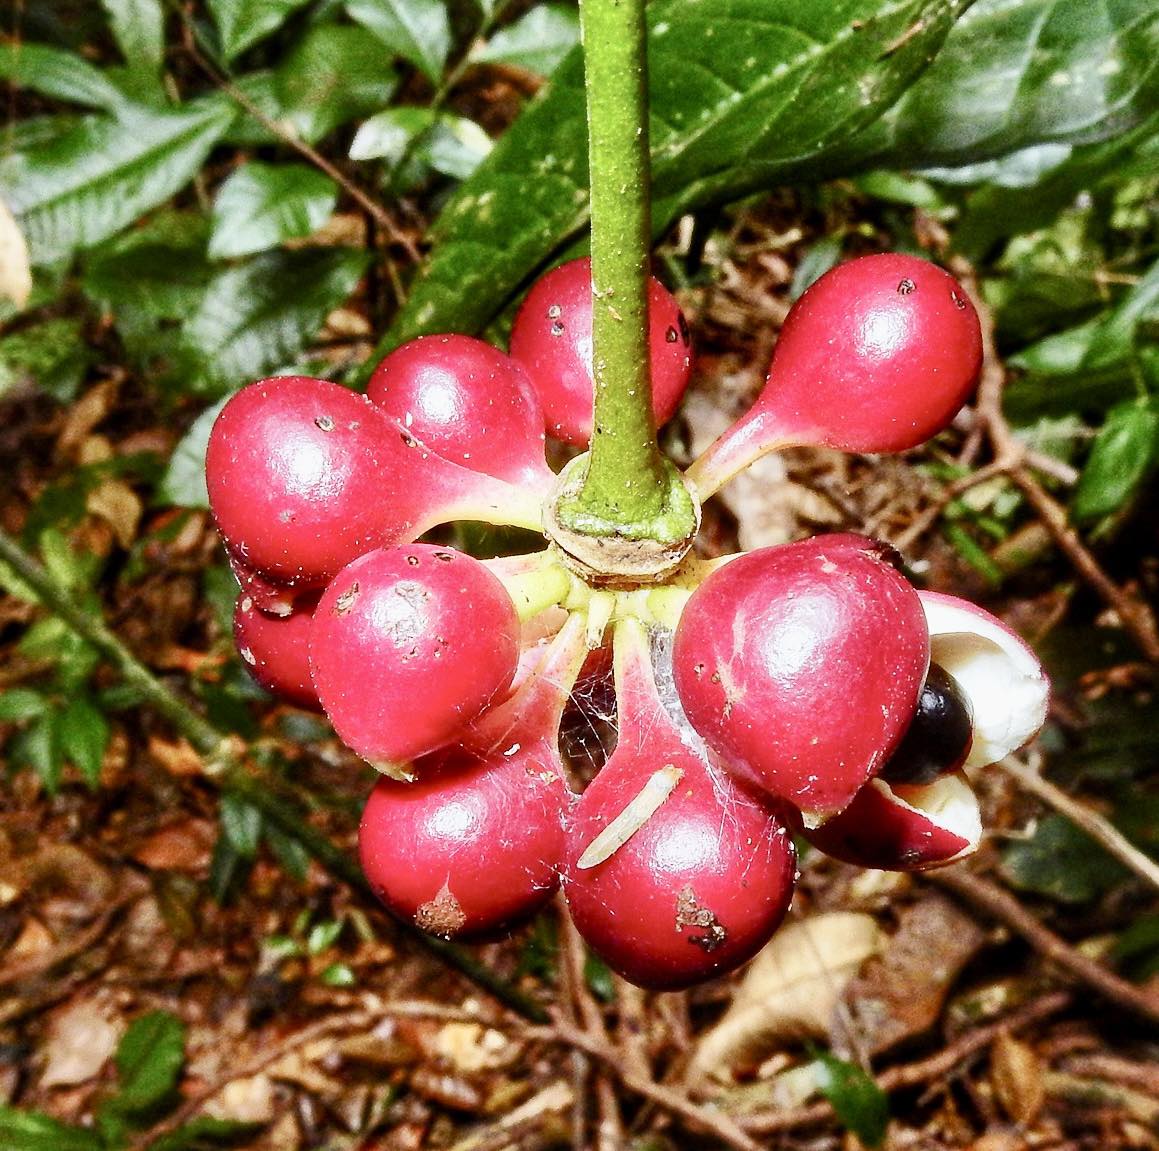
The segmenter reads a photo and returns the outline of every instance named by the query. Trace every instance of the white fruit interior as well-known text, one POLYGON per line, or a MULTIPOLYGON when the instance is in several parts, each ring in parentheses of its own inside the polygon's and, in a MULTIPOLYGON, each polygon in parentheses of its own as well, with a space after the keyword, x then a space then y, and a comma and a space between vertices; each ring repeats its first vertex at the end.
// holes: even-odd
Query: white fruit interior
POLYGON ((1045 723, 1049 698, 1049 683, 1032 649, 991 615, 968 602, 933 594, 921 593, 930 633, 932 661, 942 666, 959 683, 969 698, 974 718, 974 739, 965 767, 977 767, 997 762, 1027 742, 1045 723))
POLYGON ((961 774, 955 773, 940 777, 929 785, 896 785, 892 788, 882 780, 874 780, 873 784, 890 800, 915 811, 937 826, 965 840, 971 851, 979 843, 982 833, 982 823, 979 803, 973 790, 961 774))

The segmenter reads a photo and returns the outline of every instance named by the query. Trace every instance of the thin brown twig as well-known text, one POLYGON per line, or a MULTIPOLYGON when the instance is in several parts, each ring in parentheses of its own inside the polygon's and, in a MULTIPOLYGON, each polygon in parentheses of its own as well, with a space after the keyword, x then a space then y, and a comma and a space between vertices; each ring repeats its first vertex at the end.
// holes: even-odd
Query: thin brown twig
POLYGON ((563 1043, 581 1049, 602 1062, 624 1087, 650 1101, 671 1114, 678 1117, 694 1129, 706 1132, 737 1151, 763 1151, 761 1145, 756 1142, 728 1115, 697 1104, 683 1093, 663 1086, 628 1069, 615 1049, 592 1035, 558 1019, 552 1027, 531 1026, 524 1029, 524 1035, 549 1042, 563 1043))
POLYGON ((1031 767, 1011 756, 1001 761, 998 766, 1021 786, 1064 816, 1102 846, 1105 850, 1126 867, 1154 887, 1159 889, 1159 865, 1136 847, 1105 818, 1096 811, 1073 799, 1031 767))
POLYGON ((1128 1012, 1159 1023, 1159 997, 1148 995, 1081 953, 1040 923, 1016 898, 996 885, 959 867, 933 872, 921 876, 926 881, 939 886, 1012 929, 1043 955, 1100 995, 1128 1012))
MULTIPOLYGON (((971 1030, 929 1057, 889 1068, 875 1077, 876 1086, 887 1093, 928 1083, 951 1074, 960 1065, 990 1045, 999 1034, 1013 1032, 1060 1012, 1072 1002, 1072 993, 1059 991, 1051 993, 1033 1001, 1007 1016, 992 1023, 971 1030)), ((834 1115, 833 1107, 825 1101, 797 1108, 753 1113, 738 1120, 746 1130, 756 1134, 771 1134, 830 1121, 834 1115)))

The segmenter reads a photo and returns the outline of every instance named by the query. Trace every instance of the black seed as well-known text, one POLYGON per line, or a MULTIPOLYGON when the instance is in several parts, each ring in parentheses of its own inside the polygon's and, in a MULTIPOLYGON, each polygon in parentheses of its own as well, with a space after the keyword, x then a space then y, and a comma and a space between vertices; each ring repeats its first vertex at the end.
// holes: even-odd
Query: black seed
POLYGON ((960 766, 970 749, 973 732, 973 718, 968 697, 958 682, 938 664, 931 664, 919 701, 917 710, 908 730, 893 755, 878 776, 889 783, 926 785, 960 766))

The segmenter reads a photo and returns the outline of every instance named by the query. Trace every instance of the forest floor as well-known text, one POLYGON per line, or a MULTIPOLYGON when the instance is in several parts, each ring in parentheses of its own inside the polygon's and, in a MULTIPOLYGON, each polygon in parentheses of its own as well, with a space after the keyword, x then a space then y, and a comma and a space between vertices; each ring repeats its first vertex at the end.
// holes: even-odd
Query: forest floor
MULTIPOLYGON (((513 993, 504 1001, 392 923, 367 896, 324 868, 284 829, 269 828, 253 854, 221 847, 222 823, 246 821, 243 805, 225 806, 202 758, 162 715, 122 694, 107 664, 91 671, 112 730, 94 787, 68 765, 54 791, 14 753, 0 792, 0 1102, 88 1130, 125 1088, 127 1055, 115 1056, 131 1021, 157 1010, 181 1022, 173 1092, 115 1129, 108 1147, 198 1146, 187 1124, 207 1116, 249 1124, 234 1146, 342 1151, 728 1148, 857 1149, 870 1137, 881 1091, 887 1098, 889 1151, 1159 1148, 1159 976, 1154 875, 1105 819, 1125 786, 1138 789, 1134 842, 1155 845, 1153 671, 1139 655, 1149 619, 1132 608, 1159 580, 1154 533, 1141 530, 1092 554, 1064 531, 1049 492, 1013 455, 1001 412, 1002 368, 993 360, 979 402, 933 445, 901 457, 861 458, 802 448, 764 461, 706 508, 703 548, 713 555, 829 530, 859 530, 894 542, 925 585, 979 599, 1039 646, 1055 682, 1051 720, 1040 742, 979 780, 988 834, 973 860, 926 876, 865 872, 808 852, 788 923, 750 970, 685 993, 640 993, 591 962, 555 906, 507 938, 469 948, 470 959, 513 993), (987 552, 1002 584, 972 566, 942 513, 987 485, 1012 491, 1028 505, 1021 531, 987 552), (866 1073, 834 1088, 827 1051, 866 1073), (1071 802, 1089 834, 1105 837, 1105 850, 1074 830, 1071 802), (971 477, 950 491, 946 475, 971 477)), ((309 813, 310 823, 353 859, 358 811, 371 777, 318 720, 247 689, 228 633, 228 576, 207 514, 148 506, 132 475, 77 495, 69 483, 79 462, 149 453, 166 459, 188 419, 119 370, 103 371, 69 409, 26 392, 0 400, 0 524, 19 535, 36 516, 99 561, 101 574, 89 604, 162 682, 238 735, 309 813)), ((760 387, 806 233, 791 203, 773 199, 739 213, 705 250, 709 273, 680 290, 699 348, 694 388, 666 440, 684 463, 743 409, 760 387)), ((0 598, 0 689, 51 681, 68 633, 24 643, 42 609, 14 594, 0 598)), ((598 758, 612 726, 596 706, 577 710, 571 746, 598 758)), ((44 1120, 39 1149, 84 1147, 44 1120)))

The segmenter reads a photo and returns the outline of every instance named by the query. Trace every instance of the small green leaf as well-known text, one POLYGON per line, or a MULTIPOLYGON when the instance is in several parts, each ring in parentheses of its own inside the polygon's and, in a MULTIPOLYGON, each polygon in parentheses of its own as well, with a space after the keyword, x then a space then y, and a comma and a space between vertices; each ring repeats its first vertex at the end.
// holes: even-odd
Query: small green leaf
POLYGON ((133 88, 143 95, 155 96, 161 93, 160 83, 165 51, 165 14, 160 0, 100 0, 109 18, 111 29, 127 65, 133 88))
POLYGON ((330 948, 336 941, 342 932, 344 925, 341 920, 329 920, 313 925, 308 933, 306 941, 306 949, 309 955, 318 955, 330 948))
POLYGON ((311 0, 208 0, 208 6, 217 26, 224 58, 228 63, 246 50, 278 30, 294 12, 306 5, 311 0))
POLYGON ((84 117, 66 135, 39 149, 0 161, 0 183, 5 184, 7 200, 26 234, 34 264, 51 263, 107 239, 170 197, 192 179, 236 113, 227 101, 214 96, 192 103, 180 112, 167 113, 150 108, 123 108, 116 117, 84 117))
POLYGON ((133 1020, 121 1041, 115 1054, 119 1078, 119 1088, 116 1100, 119 1110, 130 1113, 145 1111, 162 1102, 175 1090, 184 1061, 185 1026, 180 1019, 164 1011, 151 1011, 133 1020))
POLYGON ((197 311, 189 320, 182 334, 182 346, 190 367, 192 385, 204 391, 224 394, 291 362, 318 332, 330 311, 342 304, 354 291, 368 261, 368 252, 338 248, 306 248, 298 250, 278 250, 257 256, 245 264, 220 273, 211 284, 197 311))
POLYGON ((16 766, 30 768, 41 781, 46 791, 51 795, 56 793, 63 764, 59 731, 59 710, 50 708, 14 737, 9 744, 8 751, 12 761, 16 766))
POLYGON ((344 988, 354 986, 357 982, 355 974, 348 964, 341 963, 334 963, 325 968, 319 975, 320 981, 327 986, 344 988))
POLYGON ((80 56, 48 45, 14 39, 0 46, 0 78, 26 91, 35 92, 50 98, 97 109, 114 110, 126 100, 124 94, 107 76, 80 56))
POLYGON ((50 705, 48 700, 41 694, 31 689, 16 687, 0 692, 0 723, 20 723, 44 714, 50 705))
POLYGON ((103 760, 110 736, 110 728, 107 718, 85 697, 76 697, 69 702, 60 717, 60 740, 64 756, 71 761, 92 788, 99 784, 103 760))
POLYGON ((434 111, 426 108, 408 107, 398 107, 381 112, 367 120, 358 128, 349 151, 350 158, 356 160, 383 159, 390 166, 396 165, 402 158, 414 138, 431 127, 435 119, 434 111))
POLYGON ((437 86, 451 46, 451 33, 447 10, 442 0, 347 0, 346 8, 350 17, 370 31, 390 50, 419 69, 433 85, 437 86))
POLYGON ((19 1110, 0 1102, 0 1146, 7 1151, 106 1151, 105 1144, 97 1132, 65 1124, 39 1112, 19 1110))
POLYGON ((1113 409, 1096 437, 1090 456, 1082 472, 1071 503, 1071 515, 1076 523, 1087 524, 1112 514, 1128 503, 1140 489, 1159 453, 1159 410, 1146 404, 1133 404, 1113 409))
POLYGON ((795 270, 790 290, 790 297, 794 302, 819 278, 837 264, 841 257, 843 246, 843 237, 838 234, 823 237, 807 251, 795 270))
POLYGON ((305 882, 310 862, 310 856, 301 843, 272 825, 266 825, 265 830, 265 838, 275 856, 286 871, 299 882, 305 882))
POLYGON ((0 338, 0 397, 24 387, 31 386, 61 402, 68 402, 74 399, 79 390, 92 357, 80 319, 52 318, 0 338))
POLYGON ((1003 874, 1014 887, 1049 897, 1064 903, 1088 903, 1103 896, 1130 874, 1100 846, 1060 815, 1052 814, 1041 819, 1030 837, 1010 844, 1003 853, 1001 866, 1003 874))
POLYGON ((234 172, 218 190, 213 209, 213 228, 209 244, 209 255, 216 259, 244 256, 267 250, 289 239, 308 236, 322 226, 333 212, 337 201, 337 187, 330 178, 312 168, 297 164, 270 165, 252 161, 234 172))
POLYGON ((209 503, 205 475, 205 458, 209 436, 218 415, 228 401, 227 395, 200 414, 176 446, 157 491, 160 500, 173 506, 208 509, 209 503))
POLYGON ((456 179, 466 179, 471 175, 491 150, 493 142, 479 125, 466 118, 445 114, 440 116, 419 147, 419 153, 436 171, 456 179))
POLYGON ((256 856, 260 841, 263 823, 262 815, 259 809, 229 792, 222 795, 219 815, 222 831, 225 837, 242 858, 252 859, 256 856))
MULTIPOLYGON (((377 38, 363 28, 321 22, 310 27, 275 69, 240 76, 237 86, 267 119, 282 124, 306 142, 315 143, 336 128, 352 120, 363 119, 387 107, 399 83, 388 52, 377 38)), ((245 146, 281 143, 266 126, 248 115, 240 115, 228 135, 231 142, 245 146)))
POLYGON ((501 62, 515 65, 545 77, 551 74, 567 53, 579 43, 580 30, 578 12, 574 7, 556 3, 538 4, 512 24, 498 31, 471 56, 476 62, 501 62))
POLYGON ((602 959, 593 952, 588 951, 585 957, 584 970, 584 981, 595 996, 603 1002, 608 1003, 614 1002, 616 997, 616 990, 613 972, 602 959))
POLYGON ((889 1120, 889 1098, 865 1071, 859 1067, 828 1054, 820 1054, 816 1061, 818 1085, 822 1093, 831 1104, 840 1121, 868 1147, 878 1147, 884 1138, 889 1120))

